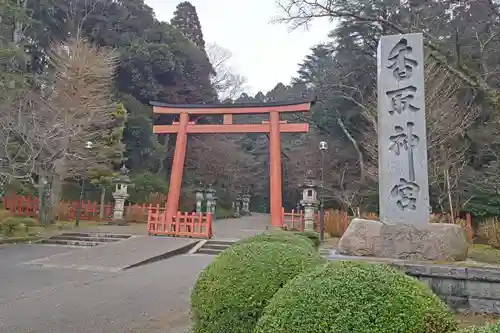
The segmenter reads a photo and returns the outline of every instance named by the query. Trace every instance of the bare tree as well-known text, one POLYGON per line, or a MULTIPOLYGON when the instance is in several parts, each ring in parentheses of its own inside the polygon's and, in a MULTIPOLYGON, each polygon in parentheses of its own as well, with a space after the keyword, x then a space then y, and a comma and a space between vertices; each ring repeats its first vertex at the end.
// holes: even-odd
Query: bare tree
POLYGON ((256 179, 258 165, 253 156, 243 150, 241 146, 234 137, 227 135, 212 135, 200 137, 193 136, 187 164, 188 168, 194 171, 198 177, 209 183, 217 183, 226 189, 230 197, 233 199, 237 191, 247 190, 251 187, 253 188, 256 183, 262 183, 264 179, 256 179))
POLYGON ((500 6, 497 1, 490 0, 478 1, 443 1, 405 2, 395 1, 386 4, 380 3, 376 4, 361 2, 350 2, 342 0, 277 0, 281 9, 284 16, 275 20, 279 22, 292 23, 293 27, 305 25, 317 18, 326 18, 331 20, 344 19, 351 23, 365 23, 379 28, 384 34, 398 33, 422 32, 424 36, 424 44, 430 57, 450 73, 458 77, 468 86, 481 90, 490 100, 497 110, 500 109, 500 102, 498 86, 498 75, 500 68, 498 64, 500 25, 500 6), (478 61, 471 67, 471 59, 478 61), (404 14, 400 15, 404 9, 404 14))
POLYGON ((100 146, 105 144, 112 120, 112 113, 115 109, 111 90, 116 62, 116 58, 112 52, 95 48, 82 39, 73 38, 64 44, 54 43, 48 55, 51 67, 51 83, 41 88, 29 91, 23 96, 3 99, 2 111, 0 115, 0 133, 3 143, 0 153, 0 181, 7 185, 14 179, 28 180, 32 182, 47 180, 52 182, 52 203, 58 202, 62 182, 70 177, 84 174, 90 165, 85 161, 90 161, 94 164, 105 162, 100 154, 100 146), (95 148, 92 152, 85 148, 87 141, 93 141, 95 148))
POLYGON ((206 49, 209 59, 216 73, 212 78, 212 83, 218 94, 221 100, 234 99, 239 95, 245 91, 247 81, 245 77, 235 72, 235 70, 228 65, 228 61, 232 58, 232 52, 216 44, 209 44, 206 49))

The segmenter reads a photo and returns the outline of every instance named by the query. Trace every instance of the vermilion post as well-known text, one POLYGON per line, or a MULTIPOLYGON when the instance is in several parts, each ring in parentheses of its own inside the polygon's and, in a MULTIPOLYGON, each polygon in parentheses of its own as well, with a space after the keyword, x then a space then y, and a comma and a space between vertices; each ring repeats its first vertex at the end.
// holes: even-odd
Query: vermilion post
POLYGON ((270 146, 269 150, 270 154, 270 202, 271 226, 280 228, 283 224, 282 207, 281 160, 280 151, 280 119, 279 112, 271 111, 270 114, 270 146))
POLYGON ((170 224, 178 209, 179 201, 181 190, 182 178, 185 158, 187 141, 187 127, 189 120, 189 114, 184 112, 180 114, 179 126, 179 130, 177 133, 176 144, 171 173, 169 189, 166 205, 165 216, 165 223, 170 224))

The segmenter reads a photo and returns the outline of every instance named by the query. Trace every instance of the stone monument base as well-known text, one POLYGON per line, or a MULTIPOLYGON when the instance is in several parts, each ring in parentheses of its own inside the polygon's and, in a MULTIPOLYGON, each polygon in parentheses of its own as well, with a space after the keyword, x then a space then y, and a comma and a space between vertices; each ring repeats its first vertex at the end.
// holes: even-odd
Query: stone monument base
POLYGON ((432 223, 423 229, 418 229, 411 225, 393 224, 388 224, 377 221, 361 219, 353 219, 338 244, 337 250, 339 254, 355 256, 369 256, 421 261, 461 261, 466 259, 469 245, 462 228, 458 225, 452 224, 432 223))

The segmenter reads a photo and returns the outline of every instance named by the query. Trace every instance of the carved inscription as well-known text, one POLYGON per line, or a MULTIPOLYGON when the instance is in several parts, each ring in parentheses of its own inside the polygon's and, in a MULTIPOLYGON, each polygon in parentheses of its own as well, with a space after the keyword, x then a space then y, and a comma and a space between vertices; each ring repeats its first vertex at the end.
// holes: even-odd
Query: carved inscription
POLYGON ((394 186, 391 192, 391 196, 396 199, 397 205, 401 210, 406 211, 404 210, 414 211, 416 210, 417 200, 420 188, 414 181, 408 181, 404 178, 400 178, 399 183, 394 186))
POLYGON ((412 58, 412 47, 408 45, 408 41, 403 37, 392 49, 389 55, 387 68, 392 69, 394 78, 398 80, 408 79, 412 77, 413 68, 417 66, 418 62, 412 58))
POLYGON ((395 90, 387 91, 386 94, 391 100, 391 109, 388 111, 390 115, 397 114, 401 114, 406 111, 416 112, 421 109, 411 104, 414 98, 414 94, 418 89, 410 84, 409 86, 395 90))

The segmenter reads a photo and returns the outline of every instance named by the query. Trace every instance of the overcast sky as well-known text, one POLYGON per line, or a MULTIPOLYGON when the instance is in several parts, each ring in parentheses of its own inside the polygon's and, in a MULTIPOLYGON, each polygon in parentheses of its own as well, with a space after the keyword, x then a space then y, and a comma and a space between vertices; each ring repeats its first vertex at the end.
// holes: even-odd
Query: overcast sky
MULTIPOLYGON (((269 22, 280 13, 274 0, 253 0, 249 1, 237 0, 190 0, 197 10, 201 23, 206 43, 215 43, 230 50, 233 54, 230 65, 247 78, 250 92, 255 93, 260 90, 265 92, 271 89, 279 82, 288 83, 297 70, 297 64, 308 54, 310 47, 326 40, 327 34, 332 28, 332 24, 325 20, 316 20, 308 31, 302 29, 291 31, 285 24, 273 24, 269 22)), ((147 4, 153 8, 158 19, 169 22, 176 6, 182 0, 145 0, 147 4)))

